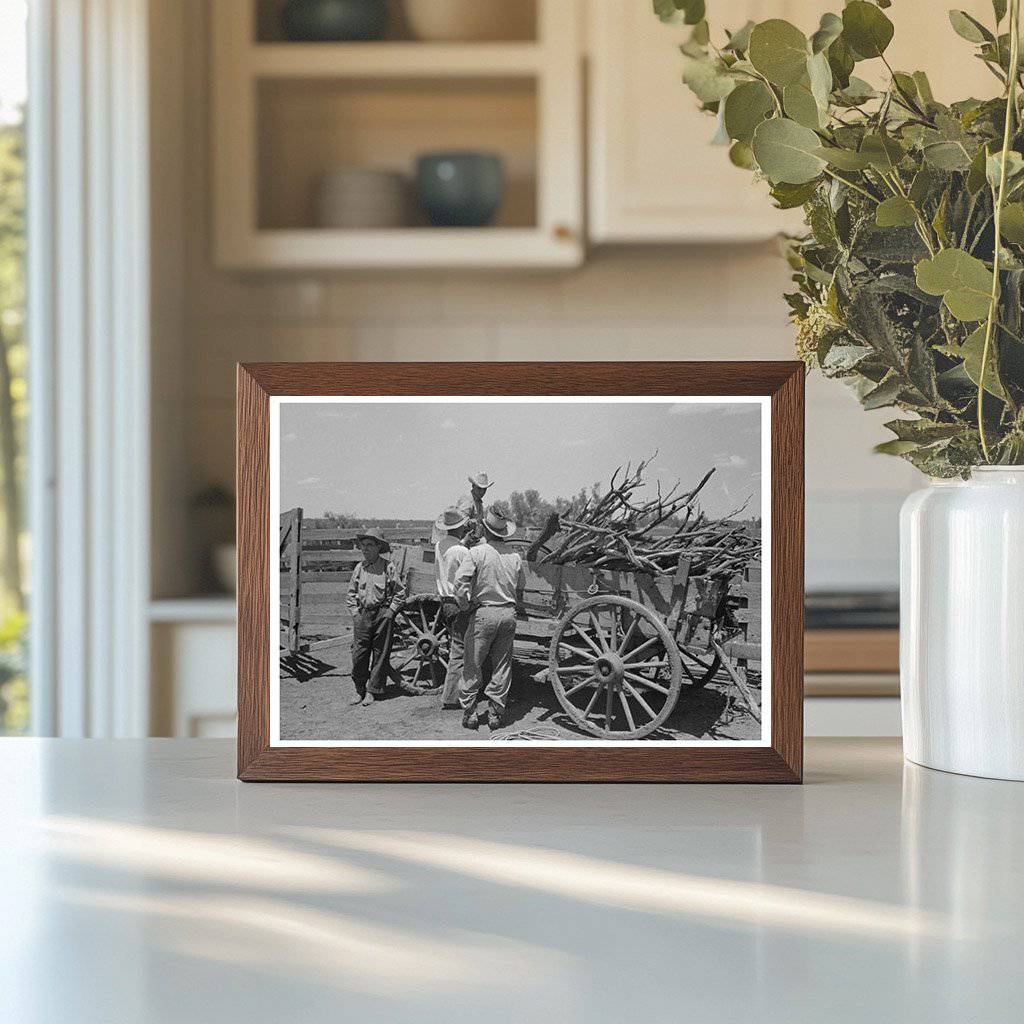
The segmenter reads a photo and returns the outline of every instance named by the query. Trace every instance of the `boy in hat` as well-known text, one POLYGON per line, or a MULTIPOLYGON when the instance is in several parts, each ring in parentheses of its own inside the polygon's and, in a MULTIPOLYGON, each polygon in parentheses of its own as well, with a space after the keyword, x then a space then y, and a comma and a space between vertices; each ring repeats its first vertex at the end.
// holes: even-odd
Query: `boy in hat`
POLYGON ((462 541, 471 524, 468 514, 459 508, 453 507, 444 511, 435 522, 435 532, 439 539, 435 543, 435 565, 437 576, 437 590, 442 602, 442 611, 451 639, 448 668, 442 694, 442 708, 459 708, 458 691, 462 679, 464 658, 464 637, 469 613, 459 607, 455 594, 455 575, 463 559, 470 551, 462 541))
POLYGON ((525 586, 525 571, 521 555, 506 543, 518 527, 492 506, 483 516, 482 525, 485 534, 481 542, 468 550, 456 572, 454 590, 460 607, 469 611, 465 640, 465 658, 459 704, 463 707, 463 727, 472 729, 479 725, 476 708, 481 682, 481 668, 489 655, 493 668, 485 693, 488 699, 487 724, 493 730, 500 727, 510 688, 517 609, 522 608, 522 597, 525 586))
POLYGON ((406 589, 394 564, 382 556, 391 548, 378 529, 370 529, 356 537, 364 558, 353 570, 346 601, 354 623, 352 647, 352 679, 357 691, 356 703, 366 705, 383 696, 389 670, 389 650, 392 622, 406 595, 406 589))

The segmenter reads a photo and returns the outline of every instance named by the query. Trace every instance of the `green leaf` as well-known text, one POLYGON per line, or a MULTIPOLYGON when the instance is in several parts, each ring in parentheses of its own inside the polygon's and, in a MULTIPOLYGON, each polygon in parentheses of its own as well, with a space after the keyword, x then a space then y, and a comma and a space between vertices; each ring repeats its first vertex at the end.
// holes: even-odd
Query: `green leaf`
POLYGON ((676 23, 680 21, 688 25, 696 25, 705 18, 705 0, 653 0, 653 6, 654 12, 661 21, 668 23, 676 23))
POLYGON ((865 410, 873 410, 895 404, 902 388, 901 382, 898 376, 894 375, 889 377, 876 387, 866 393, 861 400, 862 405, 865 410))
POLYGON ((920 446, 919 442, 904 440, 895 439, 875 445, 873 449, 874 453, 900 456, 915 450, 920 446))
POLYGON ((927 162, 938 169, 950 171, 961 171, 969 169, 972 160, 960 143, 951 141, 940 141, 924 145, 922 150, 924 158, 927 162))
POLYGON ((748 58, 757 70, 771 83, 783 87, 797 82, 805 73, 810 44, 802 32, 793 25, 781 19, 770 19, 755 26, 751 33, 748 58))
POLYGON ((856 76, 850 76, 847 86, 841 90, 840 95, 842 101, 850 105, 858 105, 873 99, 878 95, 877 91, 868 83, 856 76))
POLYGON ((829 146, 830 147, 818 147, 815 154, 826 161, 830 165, 845 171, 854 171, 866 169, 872 165, 868 157, 858 152, 829 146))
POLYGON ((994 40, 994 35, 978 21, 962 10, 950 10, 948 14, 950 23, 958 35, 970 42, 978 44, 994 40))
POLYGON ((765 176, 773 183, 801 184, 812 181, 820 175, 826 162, 817 155, 820 140, 815 132, 786 118, 772 118, 759 124, 754 133, 752 145, 757 162, 765 176))
POLYGON ((861 143, 860 152, 869 162, 871 166, 883 173, 891 173, 903 158, 906 153, 900 143, 893 137, 877 133, 873 133, 865 136, 861 143))
POLYGON ((753 137, 754 129, 775 109, 775 100, 769 88, 763 82, 743 82, 735 88, 725 100, 724 109, 724 123, 730 137, 740 142, 749 143, 753 137))
POLYGON ((808 183, 796 184, 781 182, 772 186, 771 195, 778 209, 793 209, 804 205, 815 193, 818 187, 818 181, 814 180, 808 183))
POLYGON ((942 297, 947 307, 954 317, 967 323, 987 317, 991 299, 992 275, 982 261, 963 250, 950 248, 941 251, 934 257, 920 261, 914 269, 918 287, 926 293, 942 297))
POLYGON ((832 73, 828 63, 827 56, 823 54, 818 54, 809 58, 807 65, 807 73, 810 90, 821 112, 820 123, 825 124, 827 120, 828 106, 833 84, 832 73))
POLYGON ((747 142, 737 141, 731 145, 729 152, 729 158, 731 163, 736 166, 748 170, 758 170, 757 165, 752 148, 747 142))
MULTIPOLYGON (((989 155, 986 161, 986 177, 993 191, 998 189, 1001 173, 1002 151, 998 150, 989 155)), ((1009 183, 1018 177, 1024 170, 1024 157, 1019 153, 1010 149, 1006 154, 1006 179, 1009 183)))
POLYGON ((934 103, 934 96, 926 73, 922 71, 915 71, 912 76, 916 86, 918 95, 926 104, 934 103))
POLYGON ((783 107, 786 115, 797 123, 811 129, 821 128, 820 112, 819 107, 809 88, 801 84, 793 84, 785 87, 783 91, 783 107))
POLYGON ((909 199, 899 196, 893 196, 880 203, 875 210, 875 222, 878 227, 885 228, 890 227, 909 226, 916 223, 917 215, 914 206, 909 199))
POLYGON ((829 64, 836 87, 843 90, 849 85, 855 65, 854 56, 841 35, 828 48, 827 52, 829 64))
POLYGON ((1024 202, 1015 202, 1004 205, 1001 216, 1001 235, 1006 241, 1016 244, 1024 244, 1024 202))
POLYGON ((894 28, 892 23, 884 13, 876 6, 863 0, 853 0, 843 10, 843 37, 855 55, 863 59, 880 57, 884 52, 893 38, 894 28))
MULTIPOLYGON (((984 352, 985 325, 983 324, 974 330, 956 351, 963 360, 963 369, 975 386, 980 386, 982 359, 984 352)), ((994 343, 990 343, 990 348, 986 368, 984 390, 996 397, 1005 400, 1006 394, 998 379, 994 362, 994 343)))
POLYGON ((977 194, 984 186, 986 182, 986 163, 988 156, 988 144, 985 145, 975 155, 971 161, 966 180, 966 187, 972 196, 977 194))
POLYGON ((752 30, 755 26, 755 22, 751 21, 747 21, 742 27, 731 34, 728 42, 723 48, 738 53, 746 53, 749 47, 750 38, 752 30))
POLYGON ((725 98, 736 87, 736 80, 729 74, 719 60, 710 58, 698 58, 683 56, 683 81, 701 102, 707 104, 717 102, 725 98))
POLYGON ((812 53, 819 54, 828 48, 841 34, 843 27, 842 19, 834 13, 826 13, 821 16, 819 28, 811 37, 811 43, 812 53))

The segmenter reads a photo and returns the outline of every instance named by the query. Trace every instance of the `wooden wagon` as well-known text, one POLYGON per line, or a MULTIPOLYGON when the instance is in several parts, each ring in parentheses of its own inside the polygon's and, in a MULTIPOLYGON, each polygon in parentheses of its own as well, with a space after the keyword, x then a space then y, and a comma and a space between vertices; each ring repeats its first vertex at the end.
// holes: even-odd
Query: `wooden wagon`
MULTIPOLYGON (((760 667, 760 568, 756 563, 734 580, 708 580, 690 577, 688 560, 680 558, 674 574, 650 575, 638 572, 594 570, 583 566, 528 562, 524 601, 526 617, 517 622, 517 658, 539 662, 563 709, 578 728, 599 738, 615 740, 640 739, 656 731, 673 712, 685 687, 701 688, 722 672, 752 715, 760 721, 760 703, 747 678, 748 669, 760 667)), ((433 548, 412 546, 395 552, 405 569, 410 596, 398 618, 393 666, 421 682, 446 671, 449 640, 436 590, 433 548)))

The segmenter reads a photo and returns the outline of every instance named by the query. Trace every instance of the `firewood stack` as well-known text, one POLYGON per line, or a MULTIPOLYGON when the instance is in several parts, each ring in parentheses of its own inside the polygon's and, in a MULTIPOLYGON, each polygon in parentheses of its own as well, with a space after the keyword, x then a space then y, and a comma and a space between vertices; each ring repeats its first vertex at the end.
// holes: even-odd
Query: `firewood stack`
POLYGON ((644 472, 655 457, 615 470, 606 493, 551 519, 532 547, 529 556, 534 562, 583 565, 597 569, 635 571, 656 574, 674 574, 681 555, 690 560, 690 577, 728 580, 760 556, 760 535, 751 531, 749 524, 735 521, 745 506, 721 518, 712 518, 700 510, 697 498, 716 470, 711 468, 694 488, 679 495, 679 482, 665 495, 657 485, 657 496, 644 501, 634 496, 645 485, 644 472))

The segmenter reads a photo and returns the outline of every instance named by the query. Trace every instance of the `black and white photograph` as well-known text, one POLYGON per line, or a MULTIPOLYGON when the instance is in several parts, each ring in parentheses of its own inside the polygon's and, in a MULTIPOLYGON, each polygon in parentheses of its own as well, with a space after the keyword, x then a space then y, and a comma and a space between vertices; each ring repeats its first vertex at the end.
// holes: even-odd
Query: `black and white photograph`
POLYGON ((770 738, 770 659, 761 660, 762 639, 770 635, 764 587, 769 542, 769 407, 762 398, 347 398, 275 398, 271 405, 271 513, 279 525, 280 560, 270 599, 281 611, 271 672, 271 740, 274 745, 432 744, 572 744, 763 745, 770 738))

